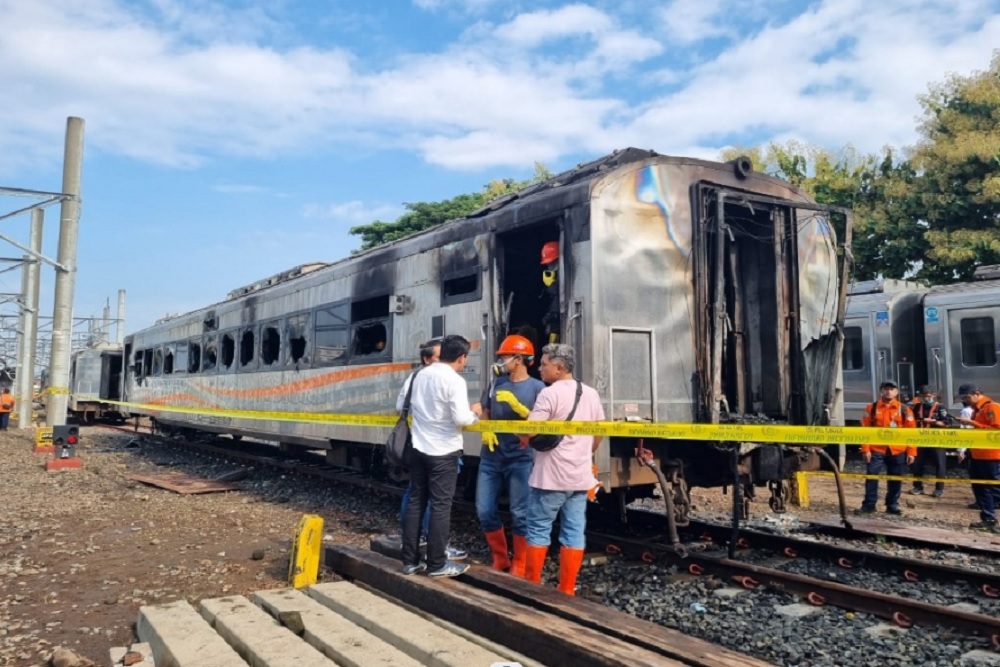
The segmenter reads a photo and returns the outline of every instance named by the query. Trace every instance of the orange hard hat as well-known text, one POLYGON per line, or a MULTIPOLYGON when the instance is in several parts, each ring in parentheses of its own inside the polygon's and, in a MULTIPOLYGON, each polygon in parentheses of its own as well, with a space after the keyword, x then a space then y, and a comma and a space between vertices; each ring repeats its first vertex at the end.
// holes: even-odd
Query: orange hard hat
POLYGON ((530 357, 534 357, 534 351, 533 344, 524 336, 514 334, 506 337, 502 342, 497 351, 497 355, 506 354, 520 355, 530 357))
POLYGON ((543 245, 541 253, 541 265, 549 264, 558 260, 559 258, 559 248, 558 241, 550 241, 543 245))

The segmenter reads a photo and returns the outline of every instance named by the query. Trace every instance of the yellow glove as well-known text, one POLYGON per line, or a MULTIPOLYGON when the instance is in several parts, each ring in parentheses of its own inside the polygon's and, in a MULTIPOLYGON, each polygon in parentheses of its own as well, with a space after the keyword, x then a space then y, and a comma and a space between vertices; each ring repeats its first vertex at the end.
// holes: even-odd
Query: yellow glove
POLYGON ((522 404, 512 392, 507 390, 501 390, 496 392, 495 397, 496 401, 507 404, 511 409, 523 419, 527 418, 530 413, 530 409, 522 404))
POLYGON ((482 432, 482 444, 488 448, 491 453, 495 451, 495 449, 499 444, 497 434, 492 432, 482 432))

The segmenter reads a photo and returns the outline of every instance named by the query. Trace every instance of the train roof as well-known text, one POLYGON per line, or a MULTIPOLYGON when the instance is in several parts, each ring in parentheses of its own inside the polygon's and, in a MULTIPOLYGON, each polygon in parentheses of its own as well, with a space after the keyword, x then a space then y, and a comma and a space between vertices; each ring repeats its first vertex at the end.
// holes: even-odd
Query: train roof
MULTIPOLYGON (((412 252, 420 252, 468 237, 468 225, 479 225, 479 234, 489 228, 492 220, 508 215, 525 220, 538 220, 548 212, 571 207, 589 199, 592 183, 619 167, 652 159, 658 162, 717 168, 723 162, 665 155, 652 150, 628 147, 582 164, 492 201, 463 218, 458 218, 329 263, 317 262, 303 264, 229 292, 226 299, 188 312, 165 316, 156 322, 153 327, 160 326, 208 309, 219 307, 251 294, 258 294, 273 287, 339 270, 346 265, 357 264, 361 270, 390 263, 403 256, 402 246, 412 252)), ((798 188, 785 181, 760 172, 754 172, 753 177, 779 183, 807 201, 807 196, 798 188)))

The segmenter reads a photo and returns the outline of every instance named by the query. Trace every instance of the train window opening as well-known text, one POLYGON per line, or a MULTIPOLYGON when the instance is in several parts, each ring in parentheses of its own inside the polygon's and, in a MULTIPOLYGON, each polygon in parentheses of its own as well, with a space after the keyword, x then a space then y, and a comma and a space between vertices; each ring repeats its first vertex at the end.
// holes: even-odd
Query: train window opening
POLYGON ((357 323, 378 318, 387 317, 389 314, 389 299, 388 295, 383 295, 377 297, 356 301, 351 304, 351 323, 357 323))
POLYGON ((163 353, 162 349, 158 348, 153 351, 152 362, 152 375, 158 376, 162 374, 163 364, 163 353))
POLYGON ((286 365, 297 365, 301 363, 308 363, 307 351, 308 347, 309 313, 287 317, 285 329, 286 334, 286 365))
POLYGON ((363 357, 386 354, 388 345, 388 334, 385 322, 378 321, 369 323, 354 325, 353 330, 352 357, 363 357))
POLYGON ((994 322, 992 317, 979 317, 975 318, 964 318, 960 320, 962 359, 963 365, 967 367, 988 367, 995 366, 997 361, 997 349, 994 322))
MULTIPOLYGON (((346 302, 319 308, 315 315, 314 344, 314 363, 327 365, 346 363, 348 356, 350 337, 351 305, 346 302)), ((388 297, 384 298, 386 309, 388 309, 388 297)))
POLYGON ((144 376, 144 368, 143 364, 144 350, 136 350, 134 354, 133 372, 136 377, 140 378, 144 376))
POLYGON ((191 341, 188 346, 187 373, 196 373, 201 370, 202 358, 202 347, 200 342, 191 341))
MULTIPOLYGON (((182 373, 187 371, 188 347, 186 343, 178 343, 175 348, 171 345, 172 354, 171 365, 172 368, 171 373, 182 373)), ((165 359, 165 368, 164 372, 166 373, 166 356, 165 359)))
POLYGON ((148 349, 143 351, 143 376, 156 375, 157 371, 154 369, 153 362, 155 355, 153 350, 148 349))
POLYGON ((174 351, 172 347, 168 346, 164 348, 163 355, 163 360, 162 371, 164 375, 174 374, 174 351))
POLYGON ((445 245, 439 249, 441 285, 441 305, 445 306, 476 301, 481 298, 481 270, 478 252, 474 239, 470 238, 458 242, 445 245))
POLYGON ((221 362, 222 370, 228 371, 232 369, 235 361, 235 336, 232 332, 222 334, 221 349, 221 362))
POLYGON ((543 271, 548 270, 541 264, 542 248, 547 242, 560 240, 558 219, 545 222, 498 236, 499 260, 499 292, 501 296, 501 312, 495 314, 497 325, 495 348, 506 335, 515 333, 525 336, 533 345, 536 355, 536 363, 529 367, 529 374, 538 378, 538 367, 537 360, 541 354, 541 349, 549 340, 560 342, 562 333, 561 329, 560 278, 557 268, 552 285, 546 286, 543 281, 543 271), (508 305, 507 321, 503 321, 503 314, 508 305))
POLYGON ((281 348, 281 339, 278 324, 273 324, 262 327, 261 334, 261 363, 266 366, 270 366, 275 364, 279 361, 281 348))
POLYGON ((861 370, 865 369, 862 328, 855 326, 849 326, 844 328, 843 367, 844 371, 861 370))
POLYGON ((206 372, 212 371, 216 368, 218 361, 218 345, 216 335, 204 336, 201 371, 206 372))
POLYGON ((251 366, 254 360, 255 348, 255 335, 253 329, 245 329, 242 333, 240 341, 240 354, 239 359, 241 368, 251 366))

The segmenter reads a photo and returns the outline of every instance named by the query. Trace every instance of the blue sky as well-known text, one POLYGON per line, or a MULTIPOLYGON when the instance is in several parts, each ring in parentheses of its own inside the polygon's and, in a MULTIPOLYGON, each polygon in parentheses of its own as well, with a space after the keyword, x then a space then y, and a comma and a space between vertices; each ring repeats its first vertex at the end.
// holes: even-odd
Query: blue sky
MULTIPOLYGON (((566 2, 551 0, 269 0, 0 0, 0 185, 58 191, 66 116, 82 116, 87 124, 75 315, 95 316, 120 287, 128 291, 128 332, 148 325, 157 318, 222 300, 229 290, 301 263, 343 258, 359 243, 346 232, 352 225, 399 216, 402 202, 435 200, 478 189, 492 178, 529 176, 537 159, 556 171, 629 145, 675 154, 715 157, 726 146, 795 139, 838 150, 850 143, 863 151, 913 144, 920 109, 916 97, 951 72, 964 74, 987 67, 1000 38, 1000 0, 816 0, 597 0, 566 2)), ((29 218, 6 220, 2 232, 26 243, 29 218)), ((47 211, 46 254, 55 255, 58 208, 47 211)), ((17 273, 0 274, 0 292, 20 291, 17 273)), ((20 208, 24 200, 0 197, 0 213, 20 208)), ((52 293, 52 271, 44 269, 43 296, 52 293)), ((21 254, 8 245, 0 256, 21 254)))

